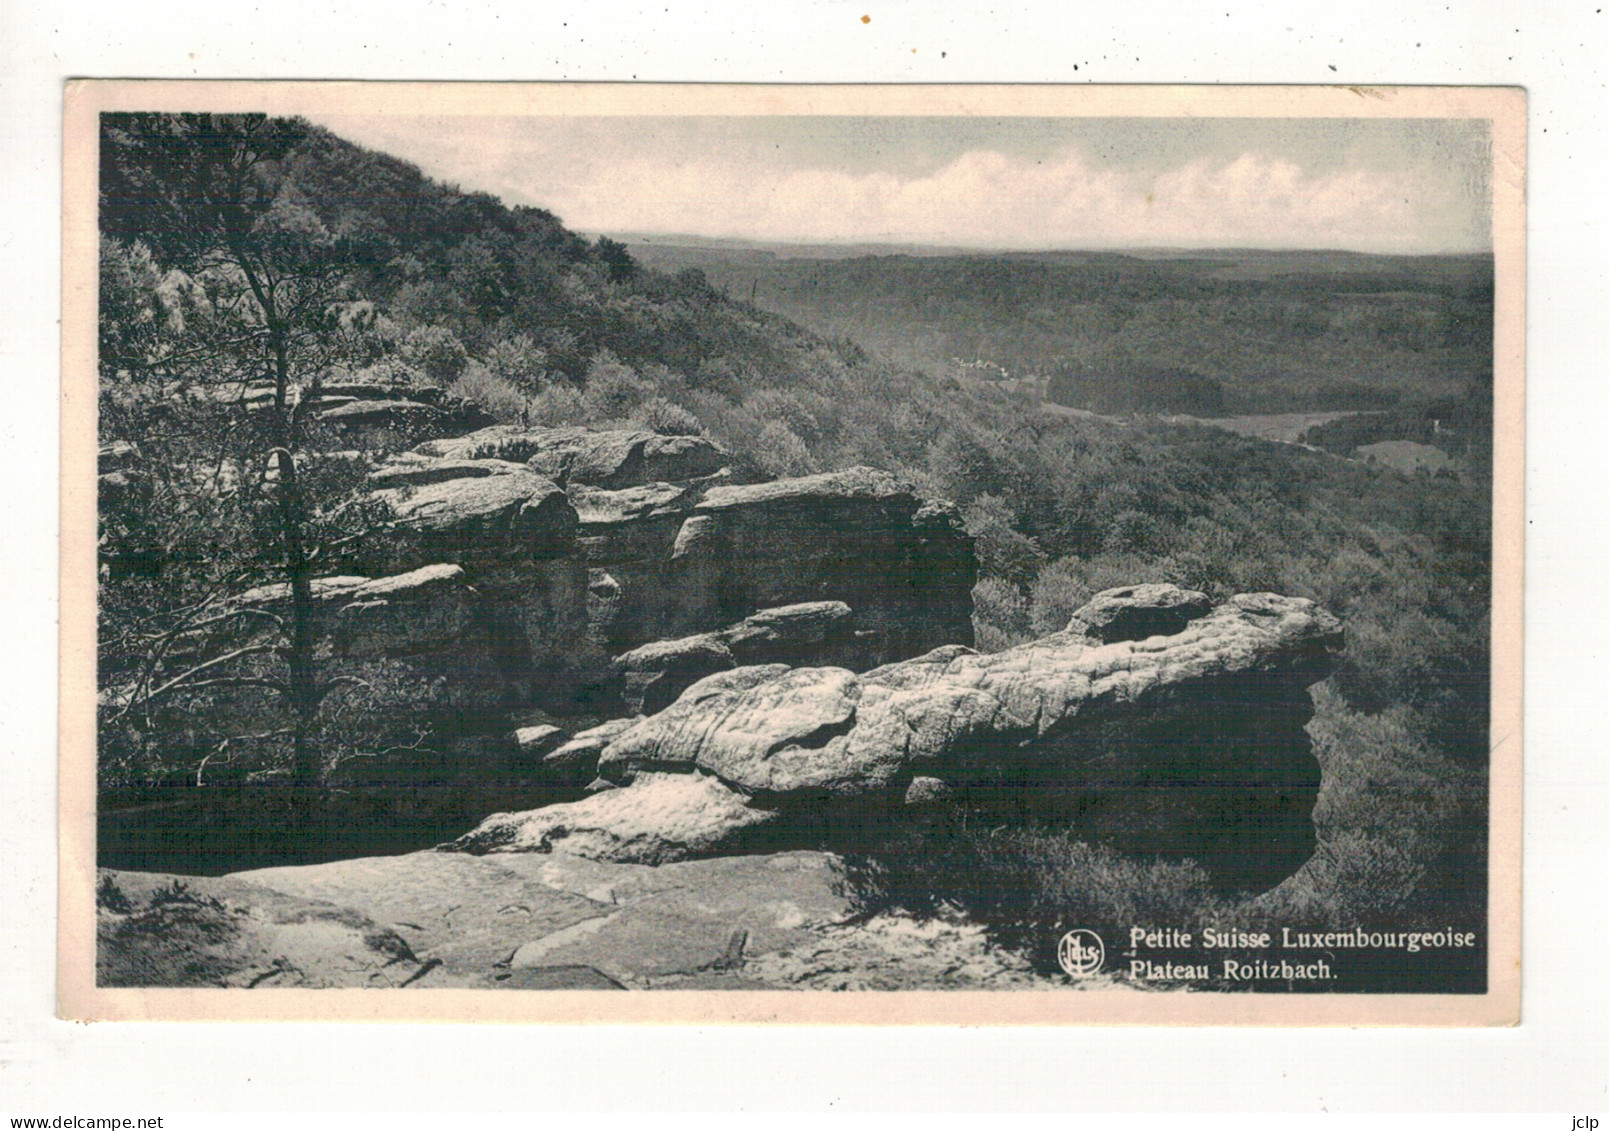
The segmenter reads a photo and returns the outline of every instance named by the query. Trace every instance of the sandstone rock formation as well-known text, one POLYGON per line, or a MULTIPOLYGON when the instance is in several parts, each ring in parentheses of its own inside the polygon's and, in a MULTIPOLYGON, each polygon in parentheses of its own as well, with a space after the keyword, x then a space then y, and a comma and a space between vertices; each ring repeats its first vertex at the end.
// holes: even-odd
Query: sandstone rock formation
POLYGON ((497 459, 521 463, 560 483, 589 485, 614 490, 654 483, 684 482, 715 474, 726 465, 726 454, 719 446, 700 436, 666 436, 641 430, 597 431, 582 427, 525 429, 506 425, 489 427, 457 438, 434 440, 421 445, 416 451, 428 456, 459 460, 497 459))
POLYGON ((368 537, 351 560, 367 572, 382 574, 436 562, 460 565, 483 603, 498 662, 505 671, 529 670, 537 701, 557 707, 584 688, 612 684, 625 690, 627 710, 658 709, 701 674, 757 660, 841 664, 859 670, 944 643, 970 640, 970 588, 976 576, 969 542, 952 507, 923 500, 888 474, 862 469, 748 487, 721 487, 724 453, 706 439, 572 428, 523 429, 502 426, 425 444, 387 460, 370 475, 374 496, 394 520, 368 537), (609 669, 607 654, 633 653, 609 669), (567 479, 566 489, 537 468, 567 479), (655 474, 679 478, 643 482, 655 474))
POLYGON ((591 615, 595 635, 615 649, 727 629, 765 608, 838 600, 851 607, 864 650, 854 667, 910 656, 946 643, 971 642, 971 588, 977 577, 972 545, 953 506, 922 499, 893 476, 864 467, 852 470, 746 486, 724 486, 708 481, 654 484, 618 491, 572 489, 591 578, 591 615))
MULTIPOLYGON (((476 403, 447 396, 440 387, 402 383, 337 381, 323 385, 318 400, 307 402, 308 416, 342 437, 351 447, 368 450, 416 443, 427 438, 449 436, 481 429, 493 424, 495 419, 476 403)), ((242 407, 250 411, 264 410, 274 403, 275 391, 272 385, 226 385, 190 388, 188 395, 242 407)))
POLYGON ((487 633, 489 660, 523 688, 522 700, 561 705, 602 666, 602 658, 587 647, 586 572, 575 545, 575 512, 563 491, 550 480, 519 465, 493 461, 441 466, 404 461, 383 466, 374 476, 381 485, 371 496, 389 511, 391 523, 367 537, 353 560, 378 572, 429 563, 447 563, 461 567, 479 599, 478 616, 487 633))
MULTIPOLYGON (((847 829, 856 813, 889 818, 906 797, 929 803, 943 788, 1073 826, 1132 851, 1192 855, 1249 886, 1280 879, 1311 852, 1319 773, 1303 728, 1313 710, 1305 689, 1326 675, 1342 640, 1339 622, 1309 601, 1266 594, 1243 594, 1208 612, 1203 598, 1168 586, 1104 592, 1074 616, 1070 630, 991 656, 955 645, 857 676, 845 669, 755 665, 714 674, 692 685, 673 705, 614 736, 598 757, 598 773, 625 788, 606 795, 618 812, 638 812, 626 801, 639 777, 679 769, 711 775, 755 809, 779 815, 778 836, 797 818, 816 830, 847 829), (1174 634, 1102 642, 1088 627, 1119 637, 1170 616, 1185 621, 1174 634)), ((496 834, 483 826, 454 845, 468 851, 538 841, 551 820, 540 811, 498 818, 496 834), (510 830, 532 822, 530 838, 510 830)), ((568 846, 581 853, 609 853, 595 840, 568 846)), ((711 848, 703 838, 684 855, 711 848)))
POLYGON ((1203 593, 1160 584, 1146 584, 1103 591, 1075 613, 1067 629, 1104 644, 1125 640, 1139 640, 1158 635, 1174 635, 1192 621, 1207 614, 1213 608, 1210 599, 1203 593))
POLYGON ((235 879, 101 871, 97 905, 96 984, 108 987, 328 988, 337 987, 400 988, 428 971, 399 933, 350 908, 298 898, 235 879))
MULTIPOLYGON (((497 426, 430 441, 382 459, 357 450, 344 454, 368 471, 368 532, 340 551, 341 575, 320 580, 321 604, 353 610, 318 626, 340 657, 379 659, 437 654, 454 702, 620 713, 665 705, 697 675, 747 662, 837 663, 859 670, 970 636, 971 545, 952 507, 922 500, 889 475, 864 469, 747 487, 730 487, 725 453, 708 439, 643 432, 497 426), (453 568, 451 585, 416 586, 407 580, 380 604, 361 594, 346 600, 344 589, 453 568), (667 666, 655 670, 645 654, 611 667, 611 657, 669 639, 667 666), (395 620, 405 611, 414 622, 434 621, 429 645, 395 620)), ((378 420, 376 412, 430 417, 437 432, 473 415, 435 390, 368 384, 334 385, 318 403, 318 417, 332 426, 378 420)), ((113 441, 101 452, 103 503, 126 499, 141 484, 138 448, 113 441)), ((228 467, 210 490, 233 490, 241 477, 228 467)), ((262 404, 263 390, 250 387, 232 394, 248 404, 262 404)), ((351 432, 359 447, 374 438, 351 432)))
POLYGON ((595 779, 598 756, 614 738, 640 721, 638 715, 614 719, 576 733, 573 737, 545 755, 543 759, 544 767, 554 779, 580 788, 595 779))
POLYGON ((710 489, 682 525, 671 553, 671 581, 678 605, 673 627, 688 633, 729 625, 759 609, 823 600, 841 600, 854 610, 858 629, 875 635, 884 658, 909 656, 945 644, 972 642, 970 591, 977 578, 971 538, 961 530, 958 512, 951 505, 924 500, 892 475, 866 467, 767 483, 710 489))
MULTIPOLYGON (((313 584, 315 634, 327 643, 329 674, 357 674, 356 665, 383 660, 406 670, 421 688, 434 688, 432 698, 439 705, 461 711, 491 711, 520 703, 525 695, 520 683, 498 660, 493 646, 497 628, 486 620, 484 602, 460 565, 440 563, 385 577, 339 576, 317 579, 313 584)), ((235 645, 272 638, 289 619, 290 587, 282 583, 249 590, 235 598, 235 606, 271 614, 274 622, 246 615, 234 622, 235 645)))

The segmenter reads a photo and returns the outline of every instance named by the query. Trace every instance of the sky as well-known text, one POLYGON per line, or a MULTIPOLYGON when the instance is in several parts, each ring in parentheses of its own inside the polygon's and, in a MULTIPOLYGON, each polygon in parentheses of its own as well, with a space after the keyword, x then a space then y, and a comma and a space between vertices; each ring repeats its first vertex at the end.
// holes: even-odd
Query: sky
POLYGON ((1471 120, 1381 119, 726 117, 445 117, 328 115, 314 119, 344 138, 407 159, 438 180, 553 211, 571 229, 594 234, 667 234, 791 243, 897 243, 1017 250, 1099 248, 1317 248, 1410 254, 1490 251, 1490 150, 1486 123, 1471 120))

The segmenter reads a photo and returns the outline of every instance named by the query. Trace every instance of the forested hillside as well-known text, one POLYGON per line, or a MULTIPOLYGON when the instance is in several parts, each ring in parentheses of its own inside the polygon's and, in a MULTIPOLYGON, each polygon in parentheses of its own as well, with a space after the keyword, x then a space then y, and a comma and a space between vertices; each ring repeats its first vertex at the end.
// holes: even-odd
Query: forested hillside
MULTIPOLYGON (((257 222, 283 240, 301 240, 322 265, 343 272, 343 300, 372 303, 379 315, 348 366, 363 374, 448 380, 479 369, 532 384, 549 375, 578 381, 603 350, 634 366, 665 364, 701 386, 762 374, 783 382, 844 361, 839 352, 785 320, 720 299, 696 270, 669 274, 641 270, 622 245, 603 238, 592 244, 568 230, 548 211, 526 207, 508 208, 494 198, 435 183, 403 161, 359 148, 304 122, 275 123, 277 157, 252 169, 266 212, 257 222)), ((134 373, 162 369, 160 350, 141 350, 142 311, 122 305, 146 297, 123 290, 136 271, 146 283, 201 251, 174 212, 153 205, 148 182, 176 156, 154 136, 161 117, 107 115, 102 130, 101 207, 110 307, 102 311, 101 369, 134 373)), ((170 313, 183 303, 178 281, 167 277, 161 299, 170 313)))
POLYGON ((825 333, 850 337, 889 359, 936 374, 974 371, 1048 380, 1051 400, 1100 412, 1175 412, 1199 415, 1383 408, 1396 403, 1463 395, 1471 382, 1489 386, 1492 282, 1490 256, 1391 257, 1347 253, 1230 251, 1189 253, 839 254, 822 249, 721 249, 639 239, 631 245, 647 262, 673 270, 698 265, 714 284, 825 333))

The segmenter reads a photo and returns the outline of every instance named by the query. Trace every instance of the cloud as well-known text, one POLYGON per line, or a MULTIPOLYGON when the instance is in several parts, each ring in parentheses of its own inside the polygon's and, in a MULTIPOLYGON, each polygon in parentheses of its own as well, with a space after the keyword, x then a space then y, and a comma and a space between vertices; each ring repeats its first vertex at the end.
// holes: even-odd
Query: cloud
POLYGON ((1331 248, 1394 253, 1489 250, 1487 207, 1481 186, 1465 184, 1422 152, 1409 159, 1380 150, 1300 154, 1275 147, 1220 148, 1141 166, 1102 158, 1076 143, 1038 153, 1012 151, 1008 145, 973 147, 919 169, 889 158, 881 167, 853 169, 845 161, 803 160, 784 146, 775 155, 719 137, 654 136, 654 131, 587 128, 579 123, 549 123, 538 129, 508 119, 470 131, 444 122, 403 124, 379 134, 372 119, 365 142, 420 162, 432 175, 556 212, 570 227, 590 232, 683 234, 787 242, 896 242, 1011 249, 1177 247, 1331 248))
POLYGON ((575 184, 558 186, 543 203, 583 230, 678 233, 798 242, 907 242, 1005 248, 1088 247, 1203 247, 1336 248, 1388 252, 1485 249, 1484 233, 1466 230, 1471 209, 1429 170, 1310 172, 1279 156, 1247 152, 1231 158, 1200 158, 1153 176, 1094 166, 1076 151, 1038 162, 975 149, 928 175, 902 178, 885 172, 854 174, 827 169, 788 170, 757 164, 702 160, 629 159, 575 184))

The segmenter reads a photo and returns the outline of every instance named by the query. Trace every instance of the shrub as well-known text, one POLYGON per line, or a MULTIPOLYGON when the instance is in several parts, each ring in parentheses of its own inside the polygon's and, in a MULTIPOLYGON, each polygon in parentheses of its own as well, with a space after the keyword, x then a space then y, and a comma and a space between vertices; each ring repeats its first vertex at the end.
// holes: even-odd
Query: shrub
POLYGON ((447 384, 462 374, 468 363, 468 351, 453 331, 437 326, 422 326, 410 331, 404 340, 402 354, 406 361, 425 373, 430 380, 439 384, 447 384))
POLYGON ((447 388, 452 396, 464 399, 479 405, 501 422, 523 424, 528 422, 530 402, 509 380, 495 374, 479 362, 472 362, 465 368, 464 373, 447 388))
POLYGON ((586 417, 586 405, 581 392, 565 378, 557 377, 546 381, 535 396, 529 399, 526 410, 529 425, 544 427, 581 423, 586 417))
POLYGON ((1043 562, 1043 556, 1036 541, 1014 529, 1018 518, 1004 500, 992 494, 980 494, 966 506, 964 512, 965 529, 975 540, 975 549, 981 576, 1000 578, 1015 586, 1022 586, 1032 582, 1043 562))
POLYGON ((353 380, 358 383, 421 386, 431 384, 430 380, 424 370, 397 355, 387 355, 352 373, 353 380))
POLYGON ((1028 602, 1017 587, 998 577, 986 576, 979 581, 972 591, 973 603, 974 646, 983 653, 998 652, 1025 642, 1034 636, 1029 627, 1028 602))
POLYGON ((1131 926, 1144 924, 1191 927, 1201 922, 1224 922, 1233 905, 1213 891, 1207 874, 1194 861, 1142 861, 1081 840, 1065 830, 1005 824, 990 814, 962 809, 922 830, 902 830, 853 861, 852 873, 869 911, 896 907, 919 917, 942 912, 946 905, 957 905, 990 928, 1003 942, 1027 952, 1043 970, 1055 970, 1055 947, 1061 934, 1074 927, 1094 930, 1108 940, 1124 937, 1131 926))
POLYGON ((583 399, 588 422, 618 421, 626 419, 647 399, 655 393, 653 385, 644 380, 629 366, 621 363, 605 350, 595 357, 588 368, 583 399))
POLYGON ((770 476, 783 477, 807 475, 818 469, 806 445, 788 426, 777 421, 769 421, 764 424, 757 439, 754 458, 764 472, 770 476))
POLYGON ((702 426, 696 416, 686 409, 660 396, 654 396, 638 406, 629 419, 630 423, 662 435, 702 435, 702 426))
POLYGON ((548 368, 548 355, 528 334, 521 333, 512 337, 497 340, 485 351, 484 362, 486 368, 495 375, 509 381, 519 388, 534 392, 539 386, 548 368))
POLYGON ((127 915, 133 911, 133 905, 110 874, 102 874, 99 879, 96 892, 96 906, 117 914, 127 915))
MULTIPOLYGON (((830 405, 822 404, 826 399, 789 389, 762 388, 752 392, 744 398, 744 406, 764 421, 777 421, 785 425, 808 445, 820 442, 827 430, 819 416, 830 414, 830 405)), ((829 415, 828 426, 834 423, 829 415)))

